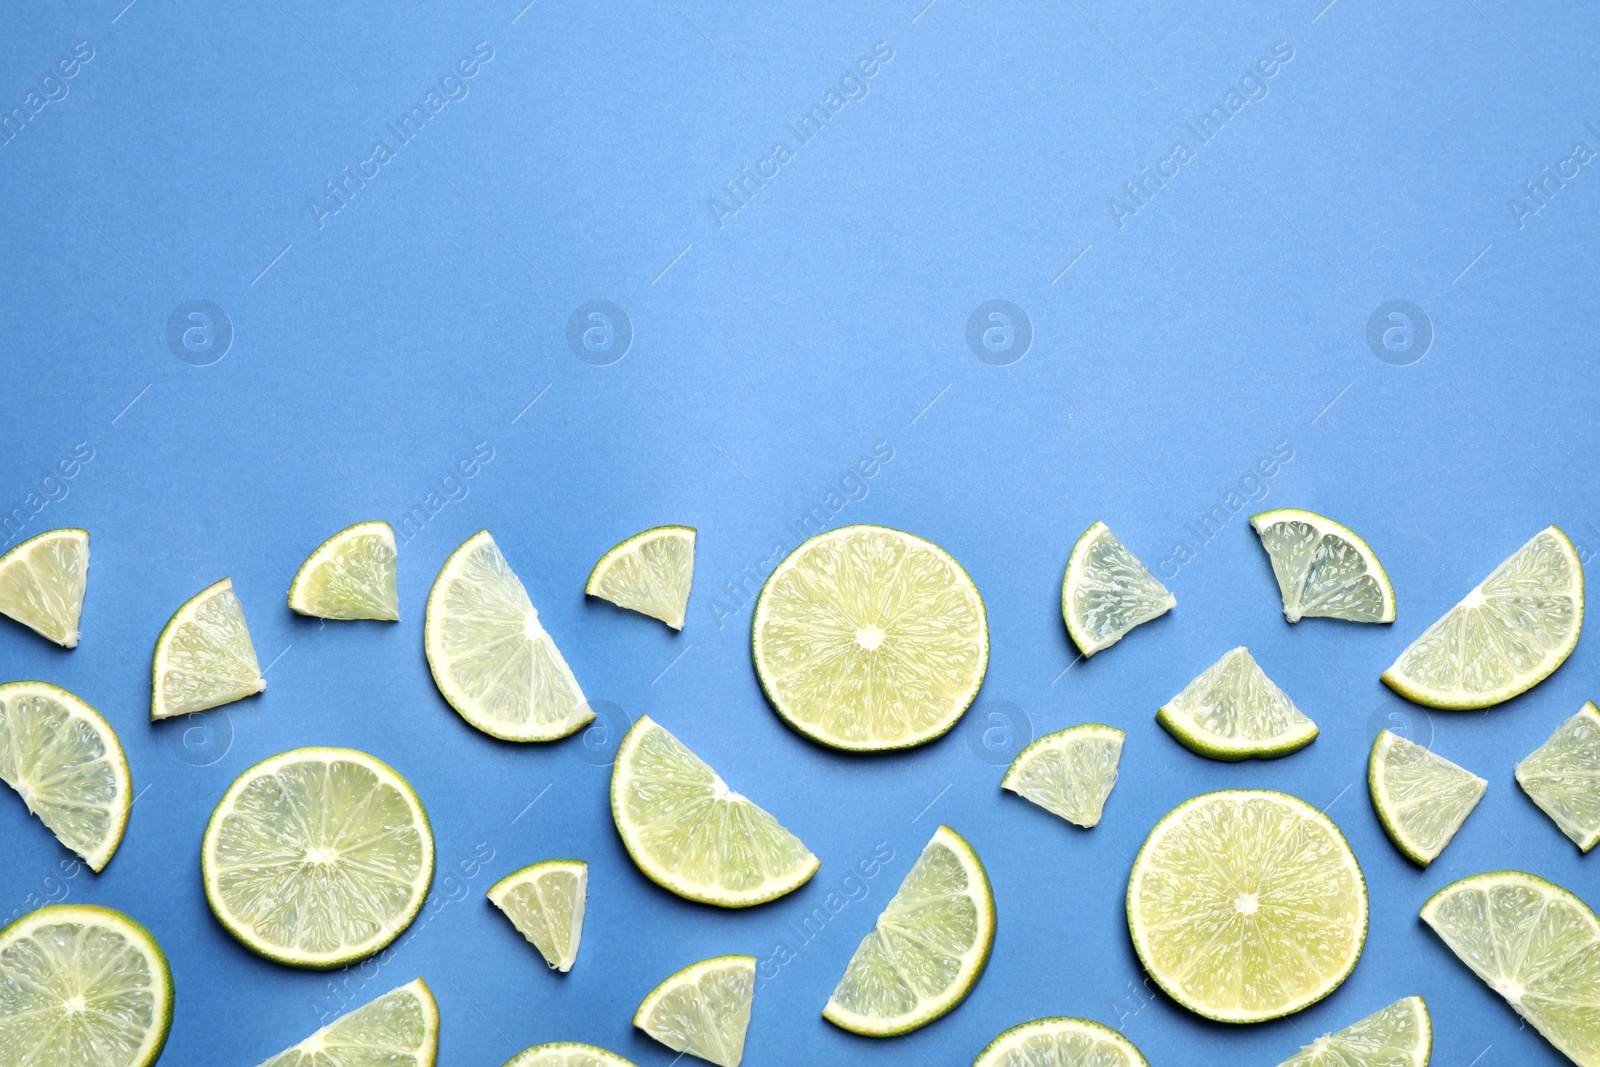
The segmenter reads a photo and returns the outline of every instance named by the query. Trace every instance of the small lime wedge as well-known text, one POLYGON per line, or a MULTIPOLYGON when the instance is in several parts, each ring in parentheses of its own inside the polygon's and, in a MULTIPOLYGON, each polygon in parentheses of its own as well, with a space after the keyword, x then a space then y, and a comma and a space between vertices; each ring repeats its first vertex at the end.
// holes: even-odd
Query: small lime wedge
POLYGON ((79 642, 79 624, 89 561, 89 535, 85 529, 64 528, 44 532, 18 544, 0 557, 0 613, 22 623, 49 640, 70 649, 79 642))
POLYGON ((1225 654, 1158 711, 1157 720, 1176 739, 1196 753, 1215 759, 1233 761, 1254 758, 1277 758, 1300 750, 1317 737, 1319 730, 1267 676, 1244 646, 1225 654))
POLYGON ((1271 561, 1287 620, 1293 624, 1305 617, 1328 617, 1364 623, 1389 623, 1395 620, 1396 604, 1392 586, 1378 558, 1365 541, 1347 527, 1313 512, 1285 507, 1252 516, 1251 523, 1271 561))
POLYGON ((393 529, 387 522, 369 521, 351 525, 324 541, 304 562, 295 575, 288 593, 288 607, 299 614, 335 620, 362 619, 396 621, 400 618, 397 588, 397 554, 393 529))
POLYGON ((696 531, 691 527, 669 525, 652 528, 630 537, 612 548, 595 564, 586 584, 585 593, 662 621, 676 630, 682 630, 692 582, 696 531))
POLYGON ((336 1019, 299 1044, 267 1060, 261 1067, 410 1067, 433 1067, 436 1061, 439 1036, 439 1012, 434 998, 425 982, 420 977, 336 1019))
POLYGON ((551 968, 566 974, 575 962, 581 938, 586 900, 588 865, 582 861, 557 859, 534 864, 506 876, 488 890, 487 897, 540 952, 551 968))
POLYGON ((1323 1035, 1278 1067, 1427 1067, 1431 1056, 1432 1038, 1431 1020, 1423 999, 1417 995, 1403 999, 1337 1032, 1323 1035))
POLYGON ((1096 522, 1078 539, 1070 555, 1062 590, 1062 611, 1070 636, 1086 658, 1114 645, 1135 628, 1158 617, 1176 606, 1176 599, 1136 556, 1117 539, 1103 522, 1096 522))
POLYGON ((1013 761, 1002 782, 1002 787, 1081 827, 1088 828, 1098 825, 1105 803, 1115 783, 1125 732, 1114 727, 1096 724, 1083 724, 1040 737, 1024 748, 1013 761))
POLYGON ((1593 702, 1587 702, 1579 712, 1560 726, 1545 743, 1516 766, 1516 779, 1528 795, 1584 853, 1600 842, 1600 711, 1593 702))
POLYGON ((674 1051, 688 1054, 723 1067, 738 1067, 743 1055, 754 994, 756 962, 753 956, 733 955, 709 959, 690 965, 668 977, 646 996, 633 1017, 633 1025, 674 1051))
POLYGON ((1375 811, 1393 843, 1407 858, 1425 867, 1440 854, 1481 799, 1488 782, 1426 748, 1384 729, 1375 741, 1369 757, 1369 790, 1375 811))
POLYGON ((261 692, 266 687, 239 600, 233 590, 230 579, 225 578, 195 595, 175 612, 158 637, 152 659, 152 693, 151 716, 153 721, 206 710, 261 692))
POLYGON ((972 1067, 1149 1067, 1145 1058, 1133 1044, 1114 1030, 1089 1020, 1070 1018, 1044 1018, 1016 1026, 999 1035, 980 1054, 972 1067))
POLYGON ((538 1045, 525 1049, 502 1067, 636 1067, 632 1062, 606 1050, 590 1045, 573 1042, 561 1042, 538 1045))

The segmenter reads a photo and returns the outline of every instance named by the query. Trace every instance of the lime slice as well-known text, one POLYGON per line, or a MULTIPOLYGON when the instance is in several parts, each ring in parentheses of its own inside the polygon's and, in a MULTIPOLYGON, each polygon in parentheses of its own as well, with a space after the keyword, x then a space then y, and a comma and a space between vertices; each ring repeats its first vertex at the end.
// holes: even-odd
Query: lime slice
POLYGON ((1448 885, 1424 904, 1420 916, 1443 939, 1452 951, 1554 1046, 1582 1067, 1600 1066, 1600 938, 1600 920, 1582 900, 1559 886, 1524 872, 1504 871, 1469 877, 1448 885))
POLYGON ((526 867, 505 877, 488 890, 487 898, 509 917, 518 931, 539 950, 551 968, 564 973, 570 971, 578 953, 585 911, 587 879, 587 863, 575 860, 549 860, 526 867))
POLYGON ((822 1014, 840 1028, 867 1036, 895 1036, 922 1027, 948 1013, 967 997, 986 967, 993 942, 996 915, 990 882, 978 855, 962 837, 947 826, 940 826, 870 931, 859 944, 822 1014))
POLYGON ((1019 752, 1001 783, 1002 787, 1081 827, 1090 828, 1099 822, 1106 801, 1116 781, 1118 764, 1125 737, 1123 730, 1099 724, 1083 724, 1040 737, 1019 752))
POLYGON ((632 1062, 606 1050, 594 1046, 572 1042, 562 1042, 538 1045, 528 1048, 506 1063, 503 1067, 636 1067, 632 1062))
POLYGON ((89 534, 83 529, 64 528, 44 532, 20 543, 0 557, 0 613, 25 625, 51 641, 70 649, 78 646, 79 624, 89 562, 89 534))
POLYGON ((1317 737, 1319 730, 1267 676, 1243 646, 1227 652, 1159 710, 1156 719, 1176 739, 1196 753, 1215 759, 1234 761, 1252 758, 1276 758, 1298 751, 1317 737))
POLYGON ((1587 702, 1579 712, 1560 726, 1542 746, 1516 765, 1516 778, 1525 792, 1585 854, 1600 842, 1600 711, 1593 702, 1587 702))
POLYGON ((427 600, 424 649, 436 684, 450 705, 472 726, 502 740, 527 742, 556 740, 570 735, 594 718, 575 677, 543 625, 524 588, 486 529, 469 538, 446 560, 427 600))
POLYGON ((146 1067, 159 1059, 172 1021, 173 987, 167 960, 156 941, 143 926, 120 912, 92 905, 54 905, 31 912, 0 930, 0 1067, 146 1067))
POLYGON ((1573 544, 1559 528, 1550 525, 1497 567, 1479 586, 1416 639, 1381 677, 1398 694, 1421 705, 1451 710, 1473 710, 1501 703, 1537 685, 1565 661, 1577 643, 1583 620, 1583 571, 1573 544))
POLYGON ((1325 997, 1347 979, 1361 954, 1367 931, 1367 890, 1360 867, 1340 831, 1324 814, 1298 798, 1271 791, 1231 790, 1200 795, 1178 806, 1155 826, 1134 862, 1127 895, 1129 927, 1134 946, 1149 975, 1178 1003, 1205 1017, 1228 1023, 1258 1022, 1294 1013, 1325 997))
POLYGON ((208 822, 202 845, 202 874, 208 902, 221 924, 247 948, 282 964, 329 970, 368 956, 392 942, 416 917, 432 881, 435 846, 428 820, 417 795, 399 774, 369 754, 338 748, 301 748, 270 757, 241 774, 227 790, 208 822))
POLYGON ((775 709, 797 731, 826 745, 859 752, 913 747, 942 735, 958 721, 980 688, 988 662, 988 633, 985 608, 975 585, 956 561, 935 544, 909 534, 877 526, 855 525, 820 534, 799 545, 770 575, 758 599, 753 622, 753 656, 758 678, 775 709))
POLYGON ((119 846, 128 820, 132 798, 128 764, 115 731, 98 712, 74 694, 44 682, 24 681, 0 684, 0 779, 17 791, 32 812, 53 832, 59 841, 99 873, 119 846))
POLYGON ((645 997, 634 1016, 633 1024, 667 1047, 725 1067, 737 1067, 742 1058, 754 992, 756 960, 753 956, 730 955, 705 960, 691 965, 668 977, 645 997))
POLYGON ((432 1067, 436 1062, 439 1032, 439 1013, 434 996, 420 977, 336 1019, 299 1044, 267 1060, 261 1067, 364 1067, 381 1064, 385 1067, 432 1067))
POLYGON ((586 594, 663 621, 675 630, 682 630, 692 582, 696 531, 691 527, 669 525, 652 528, 630 537, 609 550, 595 565, 586 584, 586 594))
POLYGON ((1288 622, 1295 623, 1306 617, 1328 617, 1364 623, 1389 623, 1395 620, 1396 604, 1392 586, 1378 558, 1366 542, 1348 528, 1324 516, 1301 509, 1285 508, 1266 511, 1251 517, 1251 523, 1271 561, 1288 622))
POLYGON ((262 691, 266 687, 250 637, 241 605, 227 577, 198 593, 176 611, 158 636, 152 660, 152 694, 151 717, 153 721, 210 709, 262 691))
POLYGON ((986 1047, 974 1063, 973 1067, 1149 1067, 1147 1061, 1135 1046, 1118 1032, 1088 1020, 1072 1018, 1045 1018, 1022 1024, 1003 1032, 986 1047))
POLYGON ((614 762, 611 789, 612 810, 619 834, 632 859, 651 880, 684 898, 725 907, 746 907, 779 898, 807 882, 821 864, 802 842, 761 807, 731 791, 715 771, 649 716, 642 716, 622 739, 614 762))
POLYGON ((1431 1054, 1432 1037, 1431 1020, 1423 999, 1417 995, 1403 999, 1335 1033, 1326 1034, 1278 1067, 1427 1067, 1431 1054))
POLYGON ((1488 782, 1452 762, 1386 729, 1380 732, 1369 755, 1368 782, 1373 806, 1392 842, 1409 859, 1425 868, 1440 854, 1481 799, 1488 782))
POLYGON ((1157 618, 1176 606, 1176 599, 1136 556, 1121 543, 1103 522, 1096 522, 1081 535, 1070 554, 1062 589, 1062 609, 1068 632, 1086 659, 1115 644, 1136 627, 1157 618))
POLYGON ((364 619, 398 621, 397 554, 393 529, 386 521, 369 521, 351 525, 324 541, 304 562, 295 575, 288 593, 288 606, 298 614, 337 620, 364 619))

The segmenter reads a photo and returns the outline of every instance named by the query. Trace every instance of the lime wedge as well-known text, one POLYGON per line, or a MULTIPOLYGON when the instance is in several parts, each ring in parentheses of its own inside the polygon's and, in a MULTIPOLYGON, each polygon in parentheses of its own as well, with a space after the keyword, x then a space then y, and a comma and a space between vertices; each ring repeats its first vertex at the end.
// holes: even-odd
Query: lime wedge
POLYGON ((1121 543, 1103 522, 1096 522, 1081 535, 1070 554, 1062 589, 1062 609, 1068 632, 1086 659, 1115 644, 1136 627, 1157 618, 1176 606, 1176 599, 1136 556, 1121 543))
POLYGON ((336 1019, 299 1044, 267 1060, 261 1067, 368 1067, 432 1067, 436 1062, 439 1030, 439 1012, 432 993, 420 977, 336 1019))
POLYGON ((1340 831, 1327 817, 1301 799, 1271 791, 1233 790, 1203 794, 1183 803, 1157 823, 1134 862, 1126 899, 1132 942, 1147 972, 1176 1002, 1205 1017, 1228 1023, 1258 1022, 1294 1013, 1325 997, 1346 980, 1361 954, 1367 931, 1367 889, 1359 865, 1340 831))
POLYGON ((1529 796, 1583 852, 1588 853, 1600 840, 1600 711, 1593 702, 1587 702, 1579 712, 1560 726, 1542 746, 1516 765, 1516 779, 1529 796))
POLYGON ((1317 737, 1319 730, 1265 674, 1244 646, 1227 652, 1159 710, 1156 719, 1176 739, 1196 753, 1218 760, 1236 761, 1251 758, 1276 758, 1298 751, 1317 737))
POLYGON ((551 968, 566 974, 575 962, 581 938, 586 900, 587 863, 575 860, 549 860, 526 867, 503 878, 488 890, 487 898, 510 918, 517 930, 539 950, 551 968))
POLYGON ((640 717, 620 743, 613 767, 611 798, 614 820, 624 845, 638 867, 651 880, 684 898, 725 907, 746 907, 779 898, 807 882, 821 864, 805 845, 766 811, 728 787, 712 769, 670 733, 647 716, 640 717))
POLYGON ((221 924, 247 948, 281 964, 330 970, 368 956, 392 942, 417 916, 431 884, 434 862, 433 835, 419 798, 401 776, 371 755, 346 749, 302 747, 269 758, 242 773, 227 790, 206 827, 202 847, 202 876, 209 905, 221 924))
POLYGON ((198 593, 176 611, 158 636, 152 660, 152 694, 151 717, 153 721, 210 709, 262 691, 266 687, 250 637, 241 605, 227 577, 198 593))
POLYGON ((1582 1067, 1600 1066, 1600 920, 1582 900, 1559 886, 1524 872, 1504 871, 1469 877, 1448 885, 1423 905, 1421 917, 1444 940, 1451 950, 1555 1047, 1582 1067))
POLYGON ((1418 637, 1380 677, 1400 695, 1419 704, 1450 710, 1481 709, 1503 702, 1537 685, 1565 661, 1577 643, 1583 620, 1583 570, 1575 548, 1561 530, 1552 525, 1536 535, 1500 565, 1480 585, 1418 637))
POLYGON ((1374 809, 1394 845, 1409 859, 1426 868, 1448 844, 1484 794, 1488 782, 1426 748, 1386 730, 1380 731, 1369 756, 1368 783, 1374 809))
POLYGON ((1417 995, 1403 999, 1335 1033, 1326 1034, 1278 1067, 1427 1067, 1431 1054, 1432 1037, 1431 1020, 1423 999, 1417 995))
POLYGON ((354 524, 333 535, 316 548, 297 571, 288 592, 288 607, 299 614, 336 620, 364 619, 398 621, 397 554, 393 529, 386 521, 370 521, 354 524))
POLYGON ((53 832, 59 841, 99 873, 120 845, 132 803, 129 768, 121 745, 112 727, 98 712, 74 694, 44 682, 22 681, 0 685, 0 779, 17 791, 32 812, 53 832))
POLYGON ((1002 1033, 985 1048, 972 1067, 1149 1067, 1145 1058, 1131 1042, 1115 1031, 1092 1021, 1073 1018, 1044 1018, 1016 1026, 1002 1033))
POLYGON ((436 684, 450 705, 472 726, 501 740, 531 742, 556 740, 570 735, 594 718, 575 677, 541 622, 524 588, 486 529, 468 539, 446 560, 427 600, 424 649, 436 684))
POLYGON ((89 534, 83 529, 64 528, 44 532, 18 544, 0 557, 0 613, 22 623, 49 640, 70 649, 78 646, 79 624, 89 562, 89 534))
POLYGON ((1118 764, 1125 737, 1123 730, 1099 724, 1084 724, 1039 737, 1018 753, 1002 782, 1002 787, 1081 827, 1090 828, 1099 822, 1106 801, 1116 781, 1118 764))
POLYGON ((118 911, 91 905, 54 905, 27 914, 0 931, 0 1065, 7 1067, 146 1067, 159 1059, 172 1021, 173 987, 167 960, 156 941, 143 926, 118 911))
POLYGON ((506 1063, 503 1067, 636 1067, 632 1062, 606 1050, 594 1046, 572 1042, 561 1042, 538 1045, 528 1048, 506 1063))
POLYGON ((1366 542, 1346 527, 1322 515, 1300 509, 1286 508, 1271 510, 1252 516, 1251 522, 1269 556, 1282 598, 1284 615, 1291 624, 1305 617, 1328 617, 1364 623, 1387 623, 1395 620, 1396 606, 1393 588, 1379 560, 1366 542))
POLYGON ((692 582, 696 531, 691 527, 667 525, 653 528, 630 537, 606 552, 593 568, 585 588, 587 594, 660 620, 676 630, 682 630, 692 582))
POLYGON ((769 576, 758 599, 753 622, 753 657, 758 676, 772 706, 797 731, 828 746, 857 751, 876 751, 918 746, 945 733, 958 721, 979 690, 988 662, 988 634, 985 609, 975 585, 956 561, 936 545, 909 534, 877 526, 856 524, 818 535, 798 546, 769 576))
POLYGON ((874 1037, 894 1036, 922 1027, 948 1013, 967 997, 986 967, 993 942, 996 916, 990 882, 978 855, 962 837, 947 826, 940 826, 871 930, 860 943, 822 1013, 827 1020, 848 1031, 874 1037))
POLYGON ((737 1067, 742 1058, 754 993, 756 959, 751 956, 731 955, 704 960, 689 966, 668 977, 646 996, 634 1016, 632 1024, 669 1048, 726 1067, 737 1067))

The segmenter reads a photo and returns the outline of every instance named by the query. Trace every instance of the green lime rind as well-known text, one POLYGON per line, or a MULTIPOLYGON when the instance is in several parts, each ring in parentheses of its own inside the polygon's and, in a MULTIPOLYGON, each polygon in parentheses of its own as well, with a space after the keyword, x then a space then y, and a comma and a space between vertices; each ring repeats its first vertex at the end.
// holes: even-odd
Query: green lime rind
MULTIPOLYGON (((827 747, 854 752, 894 751, 929 743, 952 729, 975 699, 987 670, 989 647, 986 607, 975 583, 957 561, 938 545, 905 531, 859 523, 816 534, 799 545, 767 576, 752 617, 752 659, 763 691, 774 710, 796 732, 827 747), (889 541, 922 556, 922 562, 943 570, 946 581, 931 604, 925 599, 913 606, 886 595, 882 582, 864 599, 842 591, 836 575, 829 576, 830 592, 824 599, 815 573, 803 583, 788 578, 799 567, 839 543, 870 540, 874 555, 891 551, 889 541), (817 635, 819 615, 829 620, 823 628, 836 634, 854 632, 854 639, 823 643, 817 635), (894 628, 900 617, 913 621, 916 638, 895 637, 894 628), (819 720, 843 718, 840 708, 852 715, 856 726, 848 732, 819 720), (895 712, 887 717, 863 708, 879 707, 894 702, 895 712), (816 666, 794 663, 780 671, 780 661, 796 661, 809 656, 816 666), (893 661, 875 654, 885 645, 899 654, 893 661), (902 614, 889 618, 886 600, 902 614), (916 656, 901 651, 920 642, 916 656), (894 728, 915 717, 919 725, 894 728), (818 599, 822 599, 827 611, 818 612, 818 599), (859 600, 856 606, 840 604, 844 600, 859 600)), ((852 573, 846 586, 859 591, 860 576, 852 573)))
POLYGON ((1600 709, 1591 701, 1557 728, 1547 741, 1517 765, 1515 773, 1518 783, 1527 794, 1585 854, 1600 842, 1600 709))
POLYGON ((1301 509, 1283 508, 1258 513, 1250 521, 1269 557, 1280 592, 1285 618, 1293 624, 1307 617, 1326 617, 1361 623, 1392 623, 1397 615, 1394 589, 1376 554, 1365 541, 1346 526, 1317 513, 1301 509))
POLYGON ((45 639, 69 649, 76 648, 80 637, 79 626, 89 563, 89 533, 82 528, 59 528, 42 532, 17 544, 0 556, 0 613, 33 630, 45 639), (32 558, 37 551, 46 553, 36 566, 32 558), (48 551, 53 543, 58 543, 53 555, 48 551))
POLYGON ((0 685, 0 779, 18 791, 29 808, 61 842, 98 873, 107 865, 123 838, 132 805, 131 775, 125 753, 114 729, 91 705, 65 689, 40 681, 18 681, 0 685), (71 727, 76 724, 89 732, 89 737, 71 727))
POLYGON ((300 1043, 266 1061, 260 1067, 340 1067, 371 1064, 387 1067, 434 1067, 437 1058, 440 1016, 436 1001, 425 981, 420 977, 337 1018, 300 1043))
POLYGON ((304 561, 293 578, 286 598, 289 608, 299 614, 332 620, 362 620, 395 621, 400 620, 397 585, 397 556, 393 528, 382 520, 354 523, 326 539, 304 561))
MULTIPOLYGON (((435 855, 432 828, 420 799, 404 777, 371 754, 343 748, 309 747, 286 751, 267 758, 242 772, 226 791, 209 818, 202 841, 201 872, 208 904, 220 924, 245 948, 276 963, 315 970, 331 970, 365 958, 387 947, 413 922, 426 900, 434 871, 435 855), (406 829, 415 832, 417 857, 406 901, 385 917, 377 930, 357 942, 326 949, 298 949, 271 940, 259 929, 268 917, 315 915, 320 929, 342 918, 327 910, 327 901, 298 900, 283 909, 277 897, 294 885, 307 892, 340 890, 337 895, 347 898, 360 888, 358 876, 376 867, 394 873, 395 857, 373 857, 371 841, 363 846, 362 864, 337 867, 339 834, 351 832, 350 812, 340 809, 315 821, 315 840, 308 840, 312 820, 297 816, 292 827, 261 827, 262 815, 295 810, 252 797, 248 829, 241 823, 236 840, 224 841, 224 835, 235 834, 226 817, 240 812, 239 802, 252 784, 298 763, 327 763, 319 778, 325 793, 334 786, 355 813, 369 814, 379 797, 392 807, 379 789, 386 786, 396 795, 410 825, 399 822, 400 811, 380 810, 382 844, 401 848, 406 829), (253 859, 242 865, 244 878, 267 878, 270 891, 241 884, 246 899, 267 909, 268 916, 237 917, 225 899, 220 852, 253 859), (364 770, 375 782, 332 781, 333 765, 342 762, 364 770), (261 857, 266 837, 276 832, 274 851, 284 857, 273 866, 261 857)), ((285 790, 281 782, 267 791, 276 796, 285 790)), ((308 786, 316 775, 297 777, 308 786)))
POLYGON ((527 941, 537 948, 551 969, 566 973, 573 966, 580 946, 586 902, 588 864, 583 860, 551 859, 529 865, 502 878, 487 890, 486 898, 503 912, 527 941), (564 898, 519 891, 532 890, 542 881, 564 876, 573 883, 576 890, 564 898), (560 911, 563 906, 569 910, 564 917, 560 911))
POLYGON ((664 525, 645 530, 626 539, 607 551, 593 567, 585 585, 586 594, 659 620, 676 630, 682 630, 692 584, 696 529, 681 525, 664 525), (660 553, 652 550, 657 543, 675 545, 679 551, 660 553), (687 542, 687 565, 683 566, 683 542, 687 542))
POLYGON ((198 592, 175 611, 158 636, 152 656, 151 721, 208 710, 259 693, 266 688, 240 602, 227 577, 198 592))
POLYGON ((753 1002, 757 960, 751 955, 727 955, 702 960, 685 967, 664 979, 643 999, 632 1020, 633 1025, 672 1050, 692 1055, 724 1067, 737 1067, 742 1058, 753 1002))
POLYGON ((1071 552, 1062 585, 1062 614, 1070 636, 1086 659, 1112 646, 1134 629, 1176 607, 1176 599, 1148 568, 1102 522, 1096 521, 1077 539, 1071 552))
POLYGON ((1116 782, 1119 759, 1126 733, 1115 727, 1090 723, 1071 727, 1039 737, 1017 753, 1000 786, 1084 829, 1098 825, 1106 802, 1116 782))
POLYGON ((1382 826, 1396 848, 1411 861, 1425 868, 1444 850, 1476 806, 1487 788, 1487 781, 1456 764, 1385 729, 1376 738, 1369 755, 1368 772, 1369 795, 1382 826))
POLYGON ((1576 550, 1564 532, 1554 525, 1542 530, 1498 566, 1484 581, 1408 646, 1380 678, 1390 688, 1412 702, 1444 710, 1477 710, 1500 704, 1534 687, 1557 669, 1571 654, 1581 634, 1584 611, 1584 573, 1576 550), (1537 617, 1538 627, 1531 628, 1514 621, 1537 617))
POLYGON ((633 1062, 603 1048, 576 1042, 556 1042, 529 1047, 505 1063, 502 1067, 637 1067, 633 1062))
POLYGON ((1432 1024, 1426 1004, 1420 996, 1411 996, 1400 1000, 1334 1033, 1326 1034, 1278 1067, 1428 1067, 1432 1048, 1432 1024))
POLYGON ((1582 1067, 1600 1066, 1600 1020, 1594 1008, 1600 1001, 1600 920, 1586 903, 1563 887, 1523 871, 1498 871, 1467 877, 1444 887, 1423 905, 1420 915, 1458 958, 1562 1053, 1582 1067))
POLYGON ((1313 742, 1320 730, 1265 673, 1243 646, 1224 654, 1156 713, 1157 721, 1177 740, 1198 755, 1224 761, 1279 758, 1296 752, 1313 742))
POLYGON ((1015 1026, 998 1035, 978 1056, 972 1067, 1149 1067, 1147 1060, 1134 1044, 1117 1031, 1090 1020, 1064 1017, 1038 1019, 1015 1026))
POLYGON ((170 966, 159 944, 144 926, 121 912, 99 905, 49 905, 22 916, 0 930, 0 986, 9 990, 0 1007, 0 1033, 6 1034, 7 1048, 0 1048, 4 1063, 21 1067, 45 1063, 72 1063, 74 1067, 148 1067, 160 1058, 171 1029, 174 995, 170 966), (90 1002, 113 1001, 120 1007, 114 1027, 86 1034, 103 1015, 51 1000, 51 990, 65 984, 90 1002), (39 972, 47 968, 52 976, 89 960, 94 963, 93 990, 82 985, 82 973, 64 974, 57 983, 39 972), (60 926, 80 928, 65 945, 60 934, 40 942, 38 933, 60 926), (149 978, 132 993, 113 983, 137 975, 141 970, 149 978), (29 973, 24 981, 7 977, 8 961, 22 960, 29 973), (60 1057, 48 1056, 43 1043, 53 1038, 67 1042, 67 1047, 55 1046, 60 1057), (43 1032, 26 1033, 24 1018, 43 1024, 43 1032), (97 1048, 107 1050, 105 1057, 84 1059, 84 1052, 97 1048), (81 931, 86 928, 102 932, 91 942, 81 931), (18 946, 26 940, 34 943, 25 951, 18 946), (20 1051, 23 1058, 12 1060, 9 1054, 20 1051), (132 951, 132 957, 122 955, 122 948, 132 951))

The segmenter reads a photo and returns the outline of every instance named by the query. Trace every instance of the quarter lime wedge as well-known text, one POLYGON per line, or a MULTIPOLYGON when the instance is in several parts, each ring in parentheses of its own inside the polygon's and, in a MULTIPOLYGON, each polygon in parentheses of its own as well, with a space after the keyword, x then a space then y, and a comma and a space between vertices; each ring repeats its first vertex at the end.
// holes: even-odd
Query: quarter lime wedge
POLYGON ((857 949, 822 1013, 826 1019, 845 1030, 872 1037, 894 1036, 920 1028, 949 1012, 967 997, 985 969, 992 948, 996 916, 990 882, 976 852, 957 832, 941 825, 857 949))
POLYGON ((566 974, 575 962, 582 934, 587 888, 587 863, 575 860, 549 860, 526 867, 503 878, 487 891, 488 899, 510 918, 517 930, 537 948, 551 968, 566 974))
POLYGON ((85 529, 64 528, 44 532, 18 544, 0 557, 0 613, 22 623, 49 640, 70 649, 79 642, 79 624, 89 562, 89 535, 85 529))
POLYGON ((1162 615, 1176 606, 1176 599, 1136 556, 1117 539, 1103 522, 1096 522, 1078 539, 1070 555, 1062 590, 1062 611, 1070 635, 1086 659, 1116 643, 1138 626, 1162 615))
POLYGON ((198 593, 176 611, 158 636, 152 660, 152 694, 151 717, 153 721, 206 710, 261 692, 266 686, 249 634, 241 604, 227 577, 198 593))
POLYGON ((1002 782, 1002 787, 1081 827, 1090 828, 1099 822, 1106 801, 1116 781, 1118 764, 1125 737, 1123 730, 1099 724, 1084 724, 1039 737, 1018 753, 1002 782))
POLYGON ((854 525, 819 534, 800 545, 770 574, 758 600, 753 621, 753 656, 758 677, 773 707, 797 731, 828 746, 857 751, 877 751, 921 745, 945 733, 958 721, 979 690, 988 663, 988 634, 985 607, 972 580, 951 556, 923 538, 879 526, 854 525))
POLYGON ((1579 712, 1560 726, 1545 743, 1516 766, 1516 778, 1525 792, 1583 852, 1588 853, 1600 840, 1600 711, 1593 702, 1587 702, 1579 712))
POLYGON ((632 1024, 669 1048, 726 1067, 737 1067, 742 1058, 754 993, 756 961, 752 956, 733 955, 708 959, 689 966, 668 977, 646 996, 634 1016, 632 1024))
POLYGON ((1571 542, 1560 529, 1552 525, 1536 535, 1500 565, 1480 585, 1418 637, 1380 677, 1400 695, 1419 704, 1449 710, 1481 709, 1503 702, 1537 685, 1564 662, 1578 642, 1584 611, 1582 564, 1571 542))
POLYGON ((54 833, 58 840, 97 872, 103 869, 121 842, 131 809, 132 795, 128 765, 115 731, 99 713, 74 694, 44 682, 24 681, 0 684, 0 779, 17 791, 32 812, 54 833))
POLYGON ((397 554, 393 529, 386 521, 367 521, 350 526, 324 541, 299 568, 288 592, 288 607, 299 614, 336 620, 364 619, 398 621, 397 554))
POLYGON ((691 527, 669 525, 652 528, 630 537, 612 548, 596 563, 587 581, 585 593, 663 621, 675 630, 682 630, 692 582, 696 531, 691 527))
POLYGON ((540 1045, 528 1048, 506 1063, 503 1067, 636 1067, 632 1062, 606 1050, 594 1046, 572 1042, 561 1042, 540 1045))
POLYGON ((1363 623, 1389 623, 1395 620, 1396 604, 1392 586, 1378 558, 1365 541, 1347 527, 1313 512, 1285 507, 1253 515, 1250 521, 1270 559, 1281 594, 1284 615, 1291 624, 1305 617, 1328 617, 1363 623))
POLYGON ((1158 711, 1157 720, 1176 739, 1196 753, 1215 759, 1232 761, 1254 758, 1274 758, 1288 755, 1308 745, 1319 733, 1317 726, 1297 708, 1287 694, 1268 678, 1244 646, 1230 650, 1158 711))
POLYGON ((1045 1018, 1022 1024, 1003 1032, 985 1048, 972 1067, 1149 1067, 1145 1058, 1135 1046, 1118 1032, 1092 1021, 1073 1018, 1045 1018))
POLYGON ((1426 868, 1448 844, 1485 793, 1487 781, 1425 748, 1387 730, 1380 731, 1369 756, 1369 790, 1374 808, 1391 841, 1409 859, 1426 868))
POLYGON ((299 1044, 267 1060, 261 1067, 402 1067, 433 1067, 436 1061, 439 1035, 439 1012, 432 993, 420 977, 336 1019, 299 1044))
POLYGON ((1335 1033, 1324 1035, 1278 1067, 1427 1067, 1431 1055, 1432 1037, 1431 1019, 1423 999, 1417 995, 1403 999, 1335 1033))

